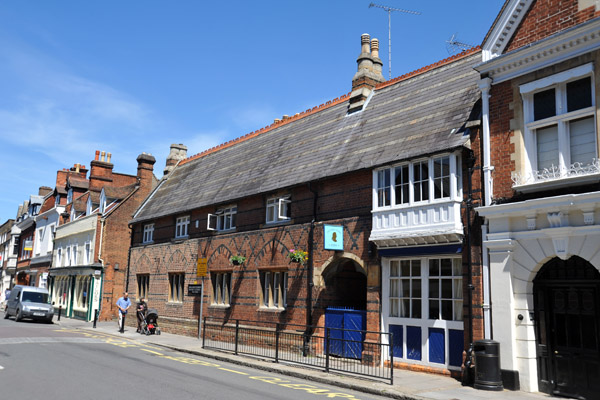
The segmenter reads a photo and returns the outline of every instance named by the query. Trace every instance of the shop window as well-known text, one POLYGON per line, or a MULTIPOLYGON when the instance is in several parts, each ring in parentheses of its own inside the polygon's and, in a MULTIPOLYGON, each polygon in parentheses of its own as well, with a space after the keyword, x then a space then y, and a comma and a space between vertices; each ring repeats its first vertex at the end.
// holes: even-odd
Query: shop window
POLYGON ((421 318, 421 261, 417 259, 415 260, 394 260, 390 261, 390 292, 389 296, 390 306, 390 316, 394 317, 413 318, 421 318))
POLYGON ((429 259, 429 319, 438 319, 459 321, 463 321, 463 310, 462 263, 461 259, 441 258, 443 259, 429 259))

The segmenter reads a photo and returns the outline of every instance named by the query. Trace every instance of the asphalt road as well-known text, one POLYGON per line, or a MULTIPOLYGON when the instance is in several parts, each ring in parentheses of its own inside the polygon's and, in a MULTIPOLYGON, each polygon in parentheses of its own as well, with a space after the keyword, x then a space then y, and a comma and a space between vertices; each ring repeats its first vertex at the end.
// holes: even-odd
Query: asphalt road
POLYGON ((278 375, 168 350, 125 339, 119 336, 86 331, 63 329, 58 325, 0 319, 0 399, 91 399, 96 400, 111 399, 164 399, 168 400, 203 399, 238 399, 249 400, 333 398, 342 399, 383 399, 379 397, 278 375))

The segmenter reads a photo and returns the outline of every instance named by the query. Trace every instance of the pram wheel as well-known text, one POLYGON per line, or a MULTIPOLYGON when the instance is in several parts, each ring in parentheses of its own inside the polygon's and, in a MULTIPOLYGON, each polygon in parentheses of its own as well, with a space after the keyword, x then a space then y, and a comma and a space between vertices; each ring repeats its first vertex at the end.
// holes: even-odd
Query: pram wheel
POLYGON ((162 334, 161 333, 160 329, 157 329, 156 334, 158 335, 162 334))

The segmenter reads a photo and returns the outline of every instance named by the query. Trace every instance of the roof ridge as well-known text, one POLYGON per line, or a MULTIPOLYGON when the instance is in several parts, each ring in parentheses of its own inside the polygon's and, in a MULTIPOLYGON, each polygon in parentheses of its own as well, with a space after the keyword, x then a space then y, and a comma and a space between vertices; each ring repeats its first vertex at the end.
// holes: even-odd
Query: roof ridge
MULTIPOLYGON (((180 161, 178 165, 183 165, 197 159, 248 140, 261 134, 265 133, 294 121, 301 119, 314 113, 328 108, 349 99, 351 93, 347 93, 336 98, 285 119, 277 121, 267 126, 237 138, 205 150, 180 161)), ((481 46, 477 46, 452 56, 390 80, 382 82, 376 85, 375 89, 380 89, 429 71, 433 69, 450 63, 466 57, 481 50, 481 46)))
POLYGON ((275 128, 285 125, 289 123, 303 118, 317 112, 338 104, 348 99, 351 93, 347 93, 324 103, 282 120, 277 121, 267 126, 237 138, 208 149, 204 151, 191 156, 181 161, 178 165, 183 165, 191 161, 215 152, 232 146, 238 143, 243 142, 259 135, 270 131, 275 128))
POLYGON ((382 82, 376 85, 375 89, 381 89, 396 83, 430 71, 434 69, 451 63, 467 57, 481 50, 481 46, 477 46, 470 49, 465 50, 462 52, 436 62, 392 79, 387 81, 382 82))

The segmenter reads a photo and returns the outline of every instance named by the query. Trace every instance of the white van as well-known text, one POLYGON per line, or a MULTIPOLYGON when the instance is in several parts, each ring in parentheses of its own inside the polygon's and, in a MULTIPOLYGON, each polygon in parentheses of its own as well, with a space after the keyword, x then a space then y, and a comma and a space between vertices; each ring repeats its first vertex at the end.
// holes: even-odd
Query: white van
POLYGON ((4 318, 7 319, 11 316, 15 316, 15 321, 20 321, 25 318, 36 320, 42 320, 51 324, 54 313, 53 307, 50 303, 50 298, 47 289, 28 286, 22 286, 18 285, 12 289, 5 308, 4 318))

